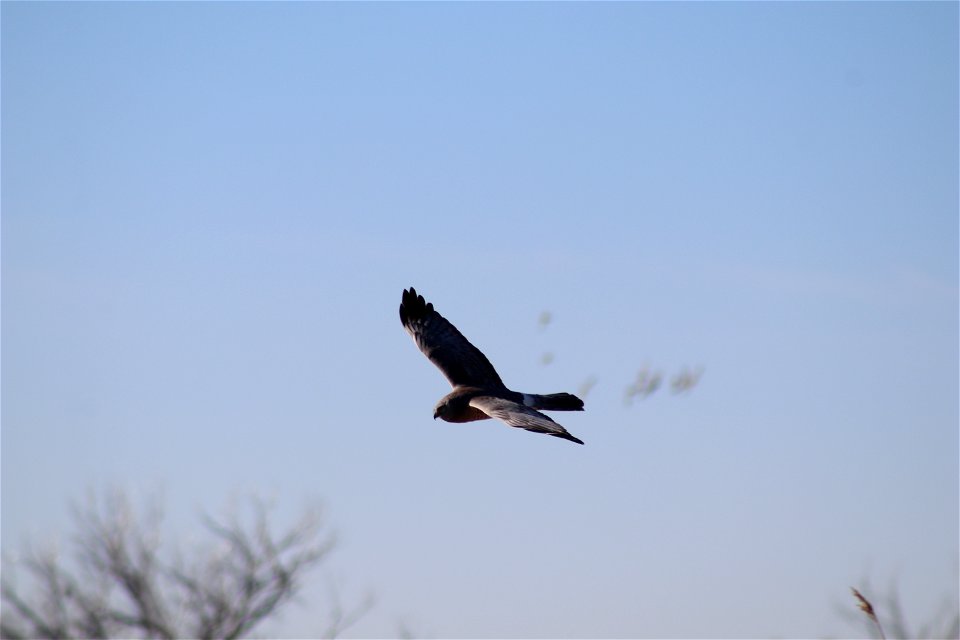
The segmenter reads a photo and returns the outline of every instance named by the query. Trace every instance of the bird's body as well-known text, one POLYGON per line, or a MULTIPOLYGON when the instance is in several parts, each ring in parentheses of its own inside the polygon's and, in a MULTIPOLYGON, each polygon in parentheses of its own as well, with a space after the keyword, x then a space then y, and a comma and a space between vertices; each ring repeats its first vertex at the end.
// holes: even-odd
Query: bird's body
POLYGON ((583 410, 583 401, 569 393, 540 395, 515 392, 506 387, 493 367, 481 351, 474 346, 448 321, 444 318, 412 288, 403 292, 400 313, 401 322, 421 350, 441 371, 453 387, 452 391, 441 399, 435 407, 434 418, 439 417, 448 422, 460 423, 495 418, 502 420, 508 425, 569 440, 580 444, 584 443, 537 409, 576 411, 583 410))

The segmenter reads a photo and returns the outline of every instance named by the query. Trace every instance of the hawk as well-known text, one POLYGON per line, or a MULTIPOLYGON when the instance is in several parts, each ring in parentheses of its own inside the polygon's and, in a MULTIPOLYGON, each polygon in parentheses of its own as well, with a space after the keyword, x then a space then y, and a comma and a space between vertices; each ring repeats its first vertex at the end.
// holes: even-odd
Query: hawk
POLYGON ((487 358, 429 303, 412 288, 403 291, 399 312, 402 325, 423 353, 443 373, 454 389, 438 402, 433 417, 456 423, 496 418, 512 426, 565 439, 583 445, 583 441, 570 434, 566 429, 538 410, 583 411, 584 402, 576 396, 568 393, 559 393, 542 395, 515 392, 507 388, 487 358))

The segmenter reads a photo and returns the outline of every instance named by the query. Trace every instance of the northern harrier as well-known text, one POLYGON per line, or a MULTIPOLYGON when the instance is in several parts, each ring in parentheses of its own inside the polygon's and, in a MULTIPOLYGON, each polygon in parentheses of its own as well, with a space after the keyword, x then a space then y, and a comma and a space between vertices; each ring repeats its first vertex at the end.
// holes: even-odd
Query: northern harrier
POLYGON ((550 418, 537 410, 583 411, 583 401, 574 395, 567 393, 540 395, 515 392, 508 389, 484 354, 467 340, 452 324, 443 317, 412 288, 403 292, 399 313, 402 324, 421 350, 434 365, 438 367, 453 387, 453 391, 441 399, 435 407, 434 417, 457 423, 496 418, 511 426, 566 439, 579 444, 583 443, 550 418))

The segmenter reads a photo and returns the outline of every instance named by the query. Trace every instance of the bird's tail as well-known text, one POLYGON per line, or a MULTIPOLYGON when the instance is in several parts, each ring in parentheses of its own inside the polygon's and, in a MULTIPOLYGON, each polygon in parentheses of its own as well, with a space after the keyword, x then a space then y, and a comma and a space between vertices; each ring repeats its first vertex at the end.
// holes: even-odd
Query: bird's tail
POLYGON ((524 394, 524 404, 536 409, 546 410, 569 411, 582 411, 585 403, 575 395, 567 393, 543 394, 524 394))

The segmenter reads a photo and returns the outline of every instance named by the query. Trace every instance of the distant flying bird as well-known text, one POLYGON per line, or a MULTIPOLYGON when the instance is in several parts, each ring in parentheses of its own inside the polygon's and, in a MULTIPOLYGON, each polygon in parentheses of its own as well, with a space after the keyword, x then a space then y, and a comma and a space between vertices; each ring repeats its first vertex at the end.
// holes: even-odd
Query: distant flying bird
POLYGON ((403 292, 399 313, 402 324, 422 352, 444 374, 454 390, 439 401, 434 409, 434 417, 457 423, 496 418, 512 426, 585 444, 547 416, 536 410, 583 411, 583 400, 567 392, 543 395, 520 393, 508 389, 484 354, 467 340, 452 324, 443 317, 412 288, 403 292))

